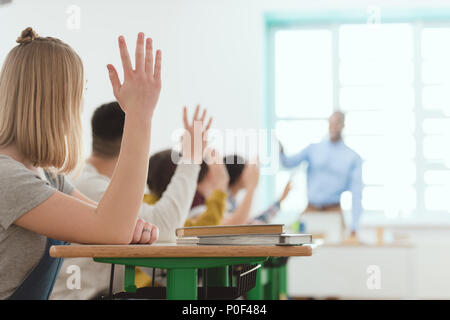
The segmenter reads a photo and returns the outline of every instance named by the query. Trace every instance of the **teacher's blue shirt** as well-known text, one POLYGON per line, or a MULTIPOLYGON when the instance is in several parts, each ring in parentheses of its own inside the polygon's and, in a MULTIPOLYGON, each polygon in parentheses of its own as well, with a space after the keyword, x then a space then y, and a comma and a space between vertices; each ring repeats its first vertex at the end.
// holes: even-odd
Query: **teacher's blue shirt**
POLYGON ((362 210, 361 200, 362 196, 362 161, 360 156, 354 151, 345 145, 343 141, 333 142, 328 138, 321 142, 310 145, 300 152, 292 156, 287 156, 280 152, 280 159, 283 166, 287 168, 295 167, 304 161, 308 162, 307 175, 307 194, 309 203, 318 206, 323 206, 340 203, 341 194, 345 191, 350 191, 352 194, 352 215, 351 230, 354 231, 358 228, 359 220, 362 210))

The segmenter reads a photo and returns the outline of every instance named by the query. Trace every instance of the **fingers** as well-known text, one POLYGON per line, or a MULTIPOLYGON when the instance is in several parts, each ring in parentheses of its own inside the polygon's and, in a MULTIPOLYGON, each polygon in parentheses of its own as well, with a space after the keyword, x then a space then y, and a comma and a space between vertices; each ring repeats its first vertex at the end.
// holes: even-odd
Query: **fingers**
POLYGON ((157 241, 157 240, 159 236, 159 229, 158 227, 147 222, 144 222, 141 237, 139 241, 140 244, 151 244, 157 241))
POLYGON ((140 239, 141 239, 142 231, 144 227, 145 222, 141 219, 138 219, 136 223, 135 230, 133 236, 132 243, 139 243, 140 239))
POLYGON ((206 109, 204 109, 202 113, 202 115, 200 120, 203 124, 203 122, 206 116, 206 109))
MULTIPOLYGON (((143 71, 147 74, 154 77, 155 80, 160 81, 161 79, 161 63, 162 55, 160 50, 157 50, 156 54, 155 63, 153 67, 153 46, 152 39, 148 37, 145 41, 145 36, 143 32, 140 32, 137 37, 135 57, 136 62, 135 69, 137 71, 143 71)), ((119 40, 119 46, 120 52, 124 73, 125 78, 127 78, 132 74, 133 70, 132 64, 124 37, 120 35, 119 40)))
POLYGON ((145 56, 145 71, 149 76, 153 76, 153 46, 151 37, 146 39, 145 56))
MULTIPOLYGON (((194 126, 194 122, 199 121, 203 124, 205 120, 207 114, 207 110, 205 108, 202 112, 201 118, 197 117, 199 116, 200 109, 200 105, 197 105, 193 116, 193 120, 192 127, 194 126)), ((183 113, 183 120, 185 128, 190 128, 191 126, 188 121, 187 112, 187 108, 188 107, 184 106, 183 113)), ((210 117, 207 124, 204 128, 203 131, 204 136, 210 128, 212 123, 213 118, 211 117, 210 117)))
POLYGON ((190 127, 187 116, 187 108, 188 107, 184 106, 183 111, 183 120, 185 129, 188 129, 190 127))
POLYGON ((212 122, 212 118, 211 116, 203 132, 203 137, 202 135, 203 142, 202 140, 203 149, 205 150, 206 145, 207 147, 208 141, 209 129, 210 129, 212 122))
POLYGON ((132 72, 133 71, 131 62, 127 47, 126 42, 123 36, 119 36, 119 47, 122 64, 124 72, 124 75, 126 78, 130 76, 132 72))
POLYGON ((149 243, 151 244, 157 241, 159 237, 159 228, 155 225, 153 225, 152 228, 151 238, 149 243))
POLYGON ((212 122, 213 118, 211 116, 204 130, 206 132, 210 129, 212 122))
POLYGON ((162 54, 160 50, 157 50, 156 54, 154 70, 154 79, 157 81, 161 81, 161 64, 162 54))
POLYGON ((113 89, 113 92, 116 97, 117 98, 121 85, 118 75, 118 74, 114 66, 110 64, 106 66, 107 67, 111 84, 113 89))
POLYGON ((139 32, 137 38, 135 56, 135 67, 136 71, 144 72, 144 60, 145 59, 144 54, 144 43, 145 37, 143 32, 139 32))
POLYGON ((144 244, 149 243, 150 240, 152 235, 152 226, 149 222, 145 222, 143 226, 142 232, 139 243, 144 244))
POLYGON ((200 105, 197 105, 195 110, 193 118, 193 122, 196 121, 198 121, 198 114, 200 109, 200 105))

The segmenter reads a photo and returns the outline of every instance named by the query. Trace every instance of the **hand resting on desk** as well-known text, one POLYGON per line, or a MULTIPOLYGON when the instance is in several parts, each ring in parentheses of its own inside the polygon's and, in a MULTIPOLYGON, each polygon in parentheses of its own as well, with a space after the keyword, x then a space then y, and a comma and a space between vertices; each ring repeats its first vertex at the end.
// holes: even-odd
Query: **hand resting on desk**
POLYGON ((138 219, 136 223, 136 224, 133 236, 132 241, 131 243, 136 244, 151 244, 155 242, 158 238, 159 236, 159 230, 157 226, 145 221, 141 219, 138 219))

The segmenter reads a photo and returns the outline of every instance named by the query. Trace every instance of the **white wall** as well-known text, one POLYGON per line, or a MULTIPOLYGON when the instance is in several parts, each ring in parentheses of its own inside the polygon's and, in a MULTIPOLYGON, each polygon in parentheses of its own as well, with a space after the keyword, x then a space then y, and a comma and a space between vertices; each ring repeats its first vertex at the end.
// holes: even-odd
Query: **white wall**
POLYGON ((446 4, 446 1, 366 1, 348 0, 344 1, 232 0, 157 0, 147 1, 129 0, 125 1, 49 0, 13 0, 12 4, 0 7, 0 62, 4 59, 22 29, 30 25, 41 35, 58 37, 70 44, 81 56, 84 61, 88 87, 85 97, 85 110, 84 114, 86 151, 90 151, 90 134, 89 121, 93 110, 100 104, 113 99, 106 70, 106 63, 112 63, 121 66, 116 41, 117 35, 124 34, 128 40, 130 50, 134 47, 136 32, 143 31, 154 38, 155 45, 163 50, 163 90, 154 122, 152 149, 157 150, 171 145, 170 137, 173 130, 181 125, 181 108, 184 104, 193 107, 197 102, 208 108, 215 118, 214 124, 217 129, 260 127, 264 101, 263 82, 264 73, 263 50, 264 30, 263 13, 267 11, 286 11, 308 9, 362 8, 379 4, 400 5, 446 4), (81 9, 81 29, 73 31, 66 28, 67 8, 71 5, 78 5, 81 9))

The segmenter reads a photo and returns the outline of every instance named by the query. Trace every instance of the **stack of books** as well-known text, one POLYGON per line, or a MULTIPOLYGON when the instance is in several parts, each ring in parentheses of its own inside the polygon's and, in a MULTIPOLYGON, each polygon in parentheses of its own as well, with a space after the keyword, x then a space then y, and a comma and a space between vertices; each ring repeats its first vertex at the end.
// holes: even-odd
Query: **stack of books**
POLYGON ((190 245, 300 245, 312 243, 312 234, 285 234, 283 224, 267 224, 265 225, 240 225, 218 226, 185 227, 176 229, 177 244, 190 245))

